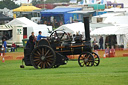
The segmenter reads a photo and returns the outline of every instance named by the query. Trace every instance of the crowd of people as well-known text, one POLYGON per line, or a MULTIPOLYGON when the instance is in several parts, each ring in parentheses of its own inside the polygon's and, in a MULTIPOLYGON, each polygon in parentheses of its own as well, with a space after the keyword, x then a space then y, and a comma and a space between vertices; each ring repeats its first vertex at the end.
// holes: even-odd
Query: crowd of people
MULTIPOLYGON (((104 44, 103 38, 104 37, 100 36, 99 40, 99 44, 96 40, 96 38, 94 38, 93 42, 92 42, 94 50, 98 55, 98 50, 103 50, 103 42, 104 44)), ((110 57, 110 56, 114 57, 115 55, 115 50, 114 45, 111 45, 111 48, 107 42, 105 45, 105 50, 104 57, 110 57)), ((113 40, 112 39, 112 41, 113 41, 113 40)))

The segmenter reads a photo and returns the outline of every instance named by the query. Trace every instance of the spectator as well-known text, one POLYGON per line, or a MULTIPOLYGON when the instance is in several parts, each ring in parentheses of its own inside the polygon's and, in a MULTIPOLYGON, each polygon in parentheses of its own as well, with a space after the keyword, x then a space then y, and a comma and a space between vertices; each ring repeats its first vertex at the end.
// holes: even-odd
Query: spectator
POLYGON ((34 35, 34 32, 32 32, 30 37, 29 38, 30 50, 31 53, 34 48, 35 43, 36 39, 34 35))
POLYGON ((101 35, 99 40, 100 48, 101 49, 103 49, 103 37, 101 35))
POLYGON ((93 45, 94 46, 97 42, 95 37, 93 43, 92 41, 93 45))
POLYGON ((99 54, 98 53, 98 49, 99 49, 98 43, 95 43, 94 45, 94 49, 95 53, 99 54))
POLYGON ((4 44, 4 39, 7 40, 7 37, 4 35, 3 34, 2 40, 2 44, 4 44))
POLYGON ((110 53, 110 57, 114 57, 115 55, 115 51, 114 46, 111 46, 110 53))
POLYGON ((5 54, 7 50, 7 48, 6 50, 7 46, 7 43, 5 39, 2 41, 5 43, 3 43, 5 50, 5 54))
POLYGON ((124 48, 124 44, 122 43, 121 42, 120 48, 124 49, 122 48, 124 48))
POLYGON ((16 46, 14 42, 12 43, 11 52, 15 52, 16 46))
POLYGON ((96 39, 95 37, 92 43, 94 49, 94 44, 95 46, 97 42, 96 39))
POLYGON ((48 38, 45 36, 40 35, 43 33, 40 31, 39 31, 39 35, 37 37, 37 41, 41 40, 41 38, 48 38))
POLYGON ((110 57, 110 50, 108 45, 107 48, 105 50, 105 56, 103 57, 110 57))

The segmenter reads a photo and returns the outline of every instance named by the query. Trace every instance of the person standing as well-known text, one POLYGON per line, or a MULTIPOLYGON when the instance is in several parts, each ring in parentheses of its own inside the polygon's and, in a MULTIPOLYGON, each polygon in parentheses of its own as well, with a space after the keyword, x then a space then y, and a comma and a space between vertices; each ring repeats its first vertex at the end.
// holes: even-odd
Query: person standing
POLYGON ((101 35, 99 40, 100 48, 101 49, 103 49, 103 37, 101 35))
POLYGON ((98 49, 99 49, 98 43, 95 43, 94 45, 94 49, 95 53, 99 54, 98 53, 98 49))
POLYGON ((93 43, 93 47, 97 42, 95 37, 92 43, 93 43))
POLYGON ((43 33, 40 31, 39 31, 39 35, 37 37, 37 41, 41 40, 41 38, 48 38, 45 36, 40 35, 43 33))
POLYGON ((7 38, 4 34, 2 37, 2 44, 4 44, 4 40, 7 40, 7 38))
POLYGON ((32 32, 30 37, 29 38, 30 50, 31 53, 34 48, 35 43, 35 39, 34 32, 32 32))
POLYGON ((7 50, 6 47, 7 49, 7 43, 5 38, 3 41, 3 45, 5 50, 5 54, 7 50))

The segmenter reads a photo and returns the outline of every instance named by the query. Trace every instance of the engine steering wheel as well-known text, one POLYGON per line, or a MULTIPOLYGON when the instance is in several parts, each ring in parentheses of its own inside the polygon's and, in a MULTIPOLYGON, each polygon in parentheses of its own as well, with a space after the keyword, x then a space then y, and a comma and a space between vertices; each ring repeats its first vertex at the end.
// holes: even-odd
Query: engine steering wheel
POLYGON ((56 30, 52 32, 50 36, 50 39, 54 39, 54 41, 58 41, 59 42, 63 41, 67 41, 71 40, 70 36, 64 31, 60 30, 56 30))

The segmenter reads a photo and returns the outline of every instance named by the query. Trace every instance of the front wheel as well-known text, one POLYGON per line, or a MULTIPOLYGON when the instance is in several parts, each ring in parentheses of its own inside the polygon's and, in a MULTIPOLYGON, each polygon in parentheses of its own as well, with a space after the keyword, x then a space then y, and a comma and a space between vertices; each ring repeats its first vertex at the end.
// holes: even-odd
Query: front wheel
POLYGON ((94 62, 94 66, 98 66, 100 62, 100 57, 98 56, 99 55, 94 52, 92 52, 92 54, 94 57, 95 61, 94 62))
POLYGON ((80 54, 80 56, 78 58, 78 64, 82 67, 86 66, 89 67, 94 65, 94 59, 93 55, 89 52, 87 52, 80 54))

